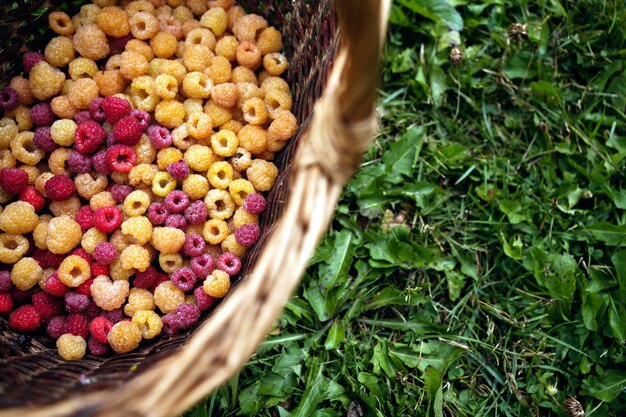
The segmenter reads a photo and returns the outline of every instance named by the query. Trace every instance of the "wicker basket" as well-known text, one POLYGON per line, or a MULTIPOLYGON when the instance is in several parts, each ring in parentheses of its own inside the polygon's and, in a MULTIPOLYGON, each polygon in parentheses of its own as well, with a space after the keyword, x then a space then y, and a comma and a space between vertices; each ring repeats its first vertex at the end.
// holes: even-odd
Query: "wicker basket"
MULTIPOLYGON (((350 0, 332 1, 276 0, 270 1, 238 0, 246 9, 263 15, 284 34, 286 53, 291 64, 288 79, 294 93, 294 111, 300 122, 300 130, 276 160, 282 173, 268 199, 268 209, 260 221, 265 232, 255 250, 246 255, 242 277, 229 297, 190 333, 162 338, 131 353, 107 358, 88 357, 78 362, 63 362, 48 342, 13 333, 0 317, 0 416, 113 416, 173 416, 193 405, 226 380, 246 362, 267 333, 302 275, 308 259, 329 223, 342 187, 354 172, 375 131, 374 104, 380 54, 390 0, 350 0)), ((52 4, 73 3, 77 1, 11 0, 0 4, 3 19, 0 25, 0 73, 5 81, 13 73, 25 43, 32 49, 40 49, 45 38, 33 29, 45 26, 45 14, 38 18, 33 11, 52 4)))

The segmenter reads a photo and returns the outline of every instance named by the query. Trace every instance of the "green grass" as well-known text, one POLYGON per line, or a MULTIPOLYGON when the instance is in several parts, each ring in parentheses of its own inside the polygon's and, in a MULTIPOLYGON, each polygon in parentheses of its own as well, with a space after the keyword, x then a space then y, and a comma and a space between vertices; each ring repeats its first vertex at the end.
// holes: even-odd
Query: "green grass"
POLYGON ((345 191, 330 230, 311 262, 306 276, 271 335, 241 373, 189 412, 188 416, 289 416, 293 417, 374 416, 566 416, 563 401, 573 395, 583 404, 587 417, 626 416, 626 180, 624 176, 626 161, 626 7, 618 1, 438 0, 398 0, 394 3, 379 104, 383 127, 362 166, 345 191), (465 59, 456 67, 447 58, 452 45, 459 43, 465 59), (513 22, 525 25, 526 34, 511 38, 507 30, 513 22))

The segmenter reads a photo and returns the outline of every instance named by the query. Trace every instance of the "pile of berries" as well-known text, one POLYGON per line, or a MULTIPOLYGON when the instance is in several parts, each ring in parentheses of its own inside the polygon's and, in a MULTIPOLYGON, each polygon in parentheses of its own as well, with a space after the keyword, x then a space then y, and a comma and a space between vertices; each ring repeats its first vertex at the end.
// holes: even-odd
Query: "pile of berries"
POLYGON ((42 52, 27 52, 23 57, 23 75, 14 77, 0 92, 0 257, 0 315, 8 317, 9 326, 17 332, 46 334, 55 341, 60 356, 66 360, 79 360, 88 352, 95 356, 133 351, 143 340, 191 328, 228 290, 241 268, 241 257, 260 239, 259 216, 266 208, 265 194, 274 184, 279 173, 272 160, 297 130, 289 85, 280 77, 289 65, 282 51, 282 35, 258 15, 248 14, 232 0, 94 0, 73 17, 59 11, 49 14, 49 25, 56 35, 42 52))

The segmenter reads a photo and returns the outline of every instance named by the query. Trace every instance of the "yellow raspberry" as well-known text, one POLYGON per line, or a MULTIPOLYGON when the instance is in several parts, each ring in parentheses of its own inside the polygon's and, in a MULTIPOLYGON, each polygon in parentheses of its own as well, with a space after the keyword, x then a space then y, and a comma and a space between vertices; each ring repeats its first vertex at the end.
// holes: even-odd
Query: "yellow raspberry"
POLYGON ((75 50, 82 56, 97 61, 107 56, 110 51, 108 41, 106 35, 99 27, 92 23, 79 26, 73 38, 73 43, 75 50))
POLYGON ((184 292, 171 281, 165 281, 157 286, 154 292, 154 301, 156 306, 165 314, 175 312, 178 306, 184 302, 185 298, 184 292))
POLYGON ((237 103, 239 96, 239 91, 237 85, 232 83, 224 83, 214 86, 211 90, 211 97, 215 102, 219 106, 227 108, 233 107, 237 103))
POLYGON ((30 110, 27 106, 20 105, 12 111, 6 111, 5 115, 14 119, 17 123, 18 128, 20 132, 27 131, 31 129, 33 125, 33 123, 30 117, 30 110))
POLYGON ((221 298, 225 297, 229 290, 231 285, 229 276, 226 272, 219 270, 215 270, 209 275, 208 275, 203 284, 203 289, 206 294, 214 298, 221 298))
POLYGON ((209 191, 209 183, 206 177, 198 174, 192 174, 183 180, 182 189, 189 197, 192 200, 197 200, 201 199, 205 197, 209 191))
POLYGON ((172 141, 174 146, 179 149, 184 151, 189 148, 193 144, 197 142, 194 139, 190 137, 189 130, 187 124, 183 124, 177 128, 173 129, 171 133, 172 135, 172 141))
POLYGON ((127 303, 124 307, 124 312, 127 316, 132 317, 140 310, 154 310, 155 307, 153 295, 150 291, 140 288, 132 288, 129 294, 127 303))
POLYGON ((236 67, 232 71, 231 78, 231 82, 236 84, 243 83, 250 83, 258 85, 258 80, 254 71, 241 65, 236 67))
POLYGON ((226 189, 229 185, 233 179, 233 169, 230 163, 223 161, 219 161, 210 165, 207 175, 209 181, 213 187, 221 189, 226 189))
POLYGON ((215 84, 219 84, 228 82, 232 76, 232 66, 228 59, 222 56, 216 56, 212 61, 210 66, 203 71, 212 78, 215 84))
POLYGON ((106 175, 97 173, 84 173, 76 175, 74 180, 76 187, 77 193, 82 197, 87 200, 89 200, 99 193, 104 191, 108 184, 108 180, 106 175))
POLYGON ((273 185, 278 175, 278 168, 271 162, 260 159, 253 160, 251 166, 246 171, 247 178, 253 186, 256 191, 269 191, 273 185))
POLYGON ((214 49, 217 43, 215 35, 208 29, 199 27, 191 30, 187 35, 184 41, 186 45, 192 45, 196 44, 202 45, 206 47, 210 50, 214 49))
POLYGON ((77 128, 77 124, 73 120, 67 119, 61 119, 54 122, 51 127, 51 137, 58 145, 67 147, 72 146, 74 142, 75 132, 77 128))
POLYGON ((211 91, 213 87, 213 82, 209 76, 199 71, 193 71, 186 74, 183 81, 182 88, 183 93, 187 98, 205 99, 211 96, 211 91))
POLYGON ((12 267, 10 278, 14 285, 20 290, 25 291, 33 287, 41 278, 43 274, 43 270, 39 265, 35 259, 28 257, 20 260, 12 267))
POLYGON ((213 152, 218 155, 226 157, 229 157, 235 154, 239 146, 239 140, 237 135, 233 132, 229 130, 221 130, 211 136, 211 144, 213 152))
POLYGON ((6 232, 12 234, 22 234, 32 232, 35 228, 38 222, 39 216, 35 213, 34 208, 31 204, 21 201, 17 201, 8 205, 0 215, 0 228, 6 232))
POLYGON ((239 45, 239 41, 233 36, 228 35, 222 37, 217 43, 215 47, 215 51, 216 55, 221 56, 226 58, 230 61, 234 61, 236 58, 236 50, 239 45))
POLYGON ((90 288, 91 289, 92 297, 96 305, 106 311, 111 311, 120 308, 125 301, 129 293, 129 282, 125 280, 120 280, 112 281, 109 277, 102 275, 95 277, 90 288))
POLYGON ((134 244, 132 244, 125 248, 120 256, 121 263, 123 268, 129 270, 133 269, 138 271, 143 272, 150 266, 150 255, 147 249, 142 246, 134 244))
POLYGON ((166 254, 160 253, 158 259, 159 265, 164 272, 168 274, 172 274, 183 266, 183 261, 181 255, 177 253, 173 254, 166 254))
POLYGON ((201 141, 204 145, 204 141, 209 139, 212 133, 212 121, 210 117, 201 111, 188 115, 186 124, 185 125, 190 136, 201 141))
POLYGON ((178 149, 171 147, 162 149, 157 153, 157 165, 160 171, 164 171, 169 165, 182 159, 183 159, 183 153, 178 149))
POLYGON ((252 214, 246 211, 243 207, 239 207, 234 213, 233 218, 233 223, 235 230, 245 224, 258 224, 258 216, 252 214))
POLYGON ((209 66, 211 60, 214 55, 206 46, 202 45, 194 44, 186 45, 183 55, 183 63, 188 72, 197 71, 202 71, 209 66))
POLYGON ((11 150, 16 160, 28 165, 35 165, 41 161, 45 155, 45 153, 34 145, 34 132, 25 131, 17 134, 10 144, 11 150))
POLYGON ((246 248, 237 242, 235 233, 230 233, 227 238, 223 240, 221 244, 221 248, 223 252, 231 252, 239 257, 243 257, 246 251, 246 248))
POLYGON ((40 216, 40 218, 33 232, 33 238, 36 248, 47 250, 47 228, 50 217, 42 218, 44 216, 40 216))
POLYGON ((182 103, 176 100, 163 100, 156 106, 155 113, 155 117, 157 122, 169 128, 175 128, 181 125, 183 122, 185 114, 185 109, 182 103))
POLYGON ((254 125, 246 125, 238 132, 239 145, 252 154, 259 154, 263 152, 267 149, 268 138, 268 134, 262 127, 254 125))
POLYGON ((229 192, 235 203, 239 206, 243 205, 245 198, 250 194, 255 193, 255 189, 250 181, 243 179, 237 179, 232 181, 229 185, 229 192))
POLYGON ((144 339, 151 339, 155 337, 160 334, 163 326, 161 318, 158 314, 151 309, 149 310, 142 310, 136 311, 132 317, 132 322, 137 325, 141 332, 144 339))
POLYGON ((16 162, 17 162, 10 149, 2 149, 0 152, 0 169, 7 168, 13 168, 16 166, 16 162))
MULTIPOLYGON (((64 95, 60 95, 53 98, 50 103, 53 113, 60 118, 65 119, 72 119, 77 114, 79 110, 70 102, 67 96, 67 92, 65 88, 63 92, 64 95)), ((69 91, 69 87, 73 81, 67 85, 69 91)))
POLYGON ((68 99, 77 109, 88 109, 92 101, 99 96, 99 91, 97 83, 90 78, 81 78, 74 81, 68 91, 68 99))
POLYGON ((169 58, 174 55, 178 46, 177 40, 175 36, 169 33, 165 32, 158 32, 150 41, 150 46, 151 46, 155 56, 159 58, 169 58))
POLYGON ((152 144, 148 135, 144 133, 141 137, 139 142, 135 146, 135 152, 137 155, 137 164, 151 164, 155 159, 157 154, 157 150, 152 144))
POLYGON ((123 51, 120 56, 120 72, 123 77, 129 80, 133 80, 133 79, 143 75, 147 74, 149 67, 149 63, 145 56, 137 52, 133 51, 123 51))
POLYGON ((154 86, 156 94, 163 99, 174 99, 178 92, 178 81, 172 75, 166 74, 160 74, 156 76, 154 86))
POLYGON ((80 243, 82 236, 82 232, 79 224, 72 218, 66 215, 54 218, 49 221, 47 229, 47 242, 48 250, 56 254, 64 254, 69 252, 80 243))
POLYGON ((154 79, 147 75, 143 75, 132 80, 131 85, 131 96, 136 108, 145 111, 150 112, 154 111, 157 105, 160 101, 160 97, 156 94, 155 89, 154 79))
POLYGON ((67 161, 72 151, 68 148, 57 148, 52 152, 48 158, 48 164, 51 172, 56 175, 70 175, 69 166, 67 161))
POLYGON ((217 245, 221 243, 229 234, 228 225, 224 220, 216 219, 210 219, 209 221, 205 222, 202 235, 206 242, 212 245, 217 245))
POLYGON ((51 29, 57 34, 65 36, 69 36, 73 34, 75 30, 75 27, 70 17, 66 13, 58 11, 54 11, 48 15, 48 21, 51 29))
POLYGON ((91 209, 95 211, 100 208, 110 207, 116 205, 116 201, 113 197, 111 193, 107 191, 103 191, 91 197, 89 204, 91 209))
POLYGON ((209 147, 196 144, 191 146, 184 154, 184 159, 187 163, 190 168, 196 171, 207 171, 211 164, 211 158, 212 152, 209 147))
POLYGON ((279 52, 283 49, 282 36, 280 32, 273 27, 269 27, 262 31, 259 35, 256 42, 257 46, 261 49, 261 53, 264 55, 275 52, 279 52))
POLYGON ((70 255, 64 259, 58 269, 59 280, 69 287, 77 287, 91 277, 91 270, 88 262, 83 258, 77 255, 70 255))
POLYGON ((230 121, 234 117, 231 109, 219 106, 214 100, 208 100, 204 107, 204 112, 211 117, 212 123, 214 127, 219 126, 230 121))
POLYGON ((50 40, 45 49, 44 54, 48 63, 55 67, 62 68, 69 64, 75 57, 75 50, 71 39, 64 36, 58 36, 50 40))
POLYGON ((93 255, 96 246, 99 244, 107 241, 107 235, 99 231, 94 227, 92 227, 85 232, 81 240, 81 247, 90 254, 93 255))
POLYGON ((107 70, 103 71, 99 71, 92 77, 98 86, 100 95, 103 96, 114 95, 122 92, 126 86, 127 81, 121 74, 119 70, 107 70))
POLYGON ((124 201, 124 211, 126 215, 131 217, 144 215, 143 214, 147 211, 150 204, 150 196, 144 191, 139 190, 135 190, 126 197, 124 201))
POLYGON ((271 141, 287 141, 296 133, 298 126, 296 117, 289 111, 286 110, 277 112, 274 119, 271 123, 268 129, 268 139, 271 141))
MULTIPOLYGON (((123 263, 119 258, 110 264, 110 276, 112 280, 117 281, 128 281, 131 276, 135 274, 135 270, 132 268, 125 268, 123 263)), ((129 243, 122 251, 126 250, 130 245, 129 243)))
POLYGON ((175 189, 177 184, 175 179, 167 172, 163 171, 158 171, 155 175, 152 182, 152 191, 156 196, 160 197, 164 197, 168 194, 175 189))
POLYGON ((157 227, 153 229, 151 244, 156 250, 164 254, 175 254, 181 249, 185 241, 185 233, 179 229, 171 227, 157 227))
POLYGON ((61 89, 65 80, 65 74, 61 71, 44 61, 40 61, 31 70, 29 78, 29 86, 34 96, 39 100, 44 101, 58 93, 61 89))
POLYGON ((79 198, 75 195, 65 200, 59 201, 55 201, 51 202, 49 207, 54 216, 58 217, 61 216, 66 215, 72 218, 75 218, 76 214, 81 208, 81 203, 79 198))
POLYGON ((29 243, 27 239, 21 235, 5 234, 0 234, 0 262, 7 264, 13 264, 19 261, 28 250, 29 248, 29 243))
POLYGON ((124 234, 132 237, 141 245, 148 243, 151 239, 152 235, 152 224, 148 218, 144 216, 138 216, 134 217, 131 217, 127 219, 122 223, 121 227, 124 234))
POLYGON ((119 7, 111 6, 108 7, 104 7, 97 16, 95 21, 98 27, 107 35, 118 38, 126 36, 130 33, 129 17, 127 12, 119 7))
POLYGON ((66 361, 73 361, 80 360, 86 355, 87 343, 83 337, 75 335, 69 333, 65 333, 58 338, 56 342, 57 352, 62 359, 66 361))
POLYGON ((19 130, 15 120, 11 119, 7 117, 3 117, 0 121, 0 149, 9 149, 11 140, 18 134, 19 130))
POLYGON ((264 102, 261 98, 257 97, 252 97, 244 102, 242 109, 245 121, 251 124, 256 125, 264 125, 268 119, 269 115, 266 106, 264 102))
POLYGON ((136 324, 130 321, 121 321, 113 325, 113 326, 107 335, 107 340, 114 351, 119 354, 127 353, 137 348, 142 340, 142 332, 136 324))
POLYGON ((171 75, 175 78, 179 84, 182 83, 183 79, 187 72, 187 70, 184 65, 180 62, 176 60, 165 60, 161 65, 161 73, 171 75))
POLYGON ((200 20, 200 24, 205 27, 209 28, 217 36, 221 36, 226 30, 228 23, 228 16, 225 10, 221 7, 215 7, 210 9, 203 14, 200 20))
POLYGON ((137 165, 133 167, 129 173, 129 182, 131 186, 136 187, 146 188, 151 186, 154 175, 158 172, 158 168, 153 165, 145 163, 137 165))
POLYGON ((207 194, 204 200, 206 205, 207 205, 209 217, 213 219, 221 219, 223 220, 231 217, 235 209, 235 203, 231 196, 227 191, 218 189, 212 189, 207 194))

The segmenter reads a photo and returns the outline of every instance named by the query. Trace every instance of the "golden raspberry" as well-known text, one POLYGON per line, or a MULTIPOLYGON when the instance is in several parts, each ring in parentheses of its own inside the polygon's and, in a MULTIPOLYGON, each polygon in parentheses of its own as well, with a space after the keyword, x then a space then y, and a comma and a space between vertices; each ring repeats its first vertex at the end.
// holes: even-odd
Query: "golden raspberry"
POLYGON ((160 58, 169 58, 173 56, 176 52, 178 45, 177 40, 175 36, 169 33, 163 32, 158 32, 150 41, 150 45, 153 51, 154 55, 160 58))
POLYGON ((225 10, 229 10, 234 4, 236 0, 209 0, 208 3, 209 8, 221 7, 225 10))
POLYGON ((7 234, 0 234, 0 262, 7 264, 13 264, 19 261, 28 250, 29 248, 29 243, 27 239, 21 235, 7 234))
POLYGON ((149 62, 154 58, 154 54, 150 45, 146 42, 142 40, 136 39, 132 39, 127 42, 125 49, 127 51, 133 51, 139 53, 145 57, 149 62))
POLYGON ((262 127, 254 125, 246 125, 239 131, 238 135, 239 145, 252 154, 259 154, 263 152, 267 149, 268 138, 268 134, 262 127))
MULTIPOLYGON (((120 256, 120 260, 123 268, 129 270, 134 269, 142 272, 146 270, 150 265, 150 255, 147 249, 139 245, 133 244, 124 249, 120 256)), ((132 219, 139 219, 139 217, 131 218, 132 219)))
POLYGON ((212 152, 210 148, 206 146, 196 144, 187 149, 184 155, 184 159, 187 163, 190 168, 196 171, 207 171, 211 164, 211 156, 212 152))
POLYGON ((80 360, 86 355, 87 343, 83 337, 68 333, 64 333, 56 341, 57 352, 62 359, 66 361, 73 361, 80 360))
POLYGON ((37 248, 47 250, 47 227, 49 220, 49 218, 42 219, 41 216, 38 222, 33 231, 33 240, 37 248))
MULTIPOLYGON (((113 280, 116 281, 120 280, 127 281, 129 280, 131 276, 135 274, 135 270, 131 268, 124 268, 122 261, 118 257, 114 262, 110 264, 110 275, 113 280)), ((132 244, 129 243, 121 252, 123 253, 124 250, 132 244)))
POLYGON ((16 287, 20 290, 25 291, 35 286, 43 274, 43 270, 33 258, 21 258, 17 263, 15 263, 11 271, 11 280, 16 287))
POLYGON ((217 155, 226 157, 234 155, 237 150, 239 146, 239 140, 237 136, 234 132, 227 130, 221 130, 211 136, 211 144, 213 152, 217 155))
POLYGON ((156 94, 155 90, 154 79, 147 75, 143 75, 134 79, 131 84, 131 96, 136 108, 148 112, 152 112, 160 101, 160 97, 156 94))
POLYGON ((204 141, 203 143, 208 140, 213 132, 212 129, 212 121, 209 116, 202 112, 197 112, 191 114, 187 116, 187 120, 185 124, 188 134, 193 138, 204 141))
POLYGON ((165 281, 157 286, 154 292, 154 301, 156 306, 164 313, 171 313, 175 312, 178 306, 184 302, 185 296, 183 291, 170 281, 165 281))
POLYGON ((130 28, 131 32, 135 38, 142 40, 153 38, 160 30, 160 26, 159 22, 156 17, 152 14, 147 12, 139 12, 132 15, 129 20, 130 28))
POLYGON ((89 200, 94 196, 99 193, 105 190, 108 184, 108 180, 106 175, 101 174, 97 173, 83 173, 76 176, 74 180, 76 187, 77 193, 82 197, 89 200))
POLYGON ((219 7, 211 8, 203 14, 200 20, 201 26, 208 28, 217 36, 221 36, 226 30, 228 23, 228 16, 226 12, 223 8, 219 7))
POLYGON ((61 216, 66 215, 72 218, 74 218, 81 206, 80 199, 74 195, 69 198, 65 200, 59 201, 54 201, 50 203, 49 207, 54 216, 58 217, 61 216))
POLYGON ((168 274, 171 274, 183 266, 183 261, 181 255, 177 253, 173 254, 166 254, 160 253, 158 259, 159 265, 163 271, 168 274))
POLYGON ((67 119, 61 119, 54 122, 51 127, 51 135, 53 140, 59 145, 68 147, 74 144, 75 132, 77 128, 77 124, 73 120, 67 119))
POLYGON ((219 84, 228 82, 231 78, 232 74, 232 66, 228 59, 222 56, 216 56, 211 62, 210 66, 203 71, 209 75, 216 85, 219 84))
POLYGON ((230 121, 223 124, 219 127, 219 130, 229 130, 235 133, 236 135, 240 131, 243 126, 243 123, 239 121, 235 120, 230 120, 230 121))
POLYGON ((297 118, 289 111, 276 111, 274 120, 271 123, 268 129, 268 137, 270 141, 287 141, 295 134, 298 128, 297 118))
POLYGON ((95 277, 90 288, 91 290, 92 297, 97 306, 107 311, 115 310, 121 307, 129 293, 129 281, 123 280, 111 281, 109 277, 102 275, 95 277))
POLYGON ((75 30, 75 27, 71 19, 66 13, 59 11, 53 11, 48 16, 48 21, 51 29, 56 33, 63 36, 69 36, 73 34, 75 30))
POLYGON ((95 247, 99 244, 107 241, 107 235, 99 231, 94 227, 92 227, 85 232, 82 237, 81 242, 81 246, 84 250, 93 255, 95 247))
POLYGON ((56 68, 53 67, 45 61, 40 61, 31 70, 29 78, 29 86, 34 96, 38 99, 42 101, 46 100, 59 92, 62 87, 65 80, 65 74, 56 68))
POLYGON ((202 45, 206 47, 210 50, 215 49, 217 41, 215 35, 208 29, 199 27, 192 30, 187 34, 185 41, 184 41, 186 45, 202 45))
POLYGON ((258 74, 257 79, 258 83, 260 84, 268 78, 272 76, 266 71, 264 70, 258 74))
POLYGON ((261 90, 264 95, 270 92, 275 91, 282 91, 288 93, 290 92, 290 88, 286 81, 279 77, 272 77, 265 78, 261 84, 261 90))
POLYGON ((80 8, 79 14, 74 16, 72 20, 76 27, 83 25, 94 23, 101 8, 94 4, 86 4, 80 8))
POLYGON ((211 97, 216 104, 222 107, 229 108, 235 105, 239 97, 239 91, 236 84, 231 83, 224 83, 216 85, 212 88, 211 93, 211 97))
POLYGON ((54 174, 50 172, 42 172, 35 182, 35 188, 41 193, 45 196, 46 196, 45 190, 44 188, 45 184, 48 180, 54 176, 54 174))
POLYGON ((211 96, 211 90, 213 87, 213 82, 209 76, 201 72, 195 71, 191 71, 185 77, 182 86, 182 90, 186 97, 201 99, 205 99, 211 96))
POLYGON ((139 142, 135 146, 135 152, 137 155, 137 164, 151 164, 155 159, 157 154, 157 150, 151 142, 147 134, 143 133, 141 137, 139 142))
POLYGON ((258 86, 258 80, 253 70, 249 68, 242 66, 237 66, 232 70, 231 77, 231 82, 236 83, 240 83, 245 82, 252 83, 258 86))
POLYGON ((185 66, 180 62, 176 60, 165 60, 161 65, 161 73, 171 75, 176 79, 179 84, 182 82, 187 72, 185 66))
POLYGON ((121 321, 113 325, 107 336, 109 344, 116 353, 121 354, 130 352, 136 349, 139 345, 142 339, 142 333, 137 325, 130 321, 121 321))
POLYGON ((87 280, 91 277, 91 271, 88 261, 77 255, 70 255, 64 259, 59 267, 58 272, 59 278, 61 282, 70 287, 77 287, 87 280))
POLYGON ((253 97, 245 101, 242 108, 243 114, 245 121, 253 125, 264 125, 268 119, 269 114, 266 107, 265 102, 261 98, 257 97, 253 97))
MULTIPOLYGON (((23 170, 27 174, 28 178, 28 185, 34 185, 35 180, 39 176, 41 172, 37 166, 27 165, 23 164, 25 165, 20 165, 19 168, 23 170)), ((2 159, 2 155, 1 155, 3 151, 0 151, 0 165, 2 159)))
POLYGON ((183 103, 183 104, 185 108, 185 112, 187 117, 195 113, 203 112, 203 104, 204 104, 203 100, 199 99, 187 98, 183 103))
POLYGON ((224 57, 230 61, 236 60, 236 53, 239 42, 236 37, 228 35, 222 37, 217 43, 215 47, 215 51, 216 55, 224 57))
POLYGON ((124 78, 119 70, 108 70, 104 71, 100 71, 95 74, 93 78, 98 86, 100 95, 104 96, 113 95, 120 93, 125 89, 127 82, 128 81, 124 78))
POLYGON ((109 7, 104 7, 96 18, 96 24, 106 35, 118 38, 126 36, 130 33, 129 17, 126 11, 118 7, 111 6, 109 7))
POLYGON ((253 42, 248 41, 244 41, 237 47, 236 54, 236 58, 238 63, 242 66, 250 69, 255 70, 260 67, 262 60, 262 56, 260 48, 253 42))
POLYGON ((78 113, 79 109, 74 106, 69 100, 68 95, 55 96, 51 101, 51 107, 56 116, 62 119, 71 119, 78 113))
POLYGON ((2 149, 0 152, 0 169, 7 168, 14 168, 16 165, 16 160, 11 151, 12 150, 6 149, 2 149))
POLYGON ((187 7, 192 11, 194 15, 200 16, 207 10, 208 6, 206 0, 187 0, 186 3, 187 7))
POLYGON ((57 36, 59 37, 52 38, 46 47, 44 52, 47 62, 51 65, 59 68, 64 67, 69 64, 69 62, 73 60, 75 56, 75 50, 71 39, 64 36, 57 36))
POLYGON ((93 60, 83 57, 78 58, 74 59, 69 63, 69 67, 68 72, 72 80, 77 80, 83 78, 92 78, 98 71, 98 66, 93 60))
POLYGON ((232 30, 234 34, 240 42, 246 41, 250 41, 254 42, 258 34, 259 34, 268 27, 267 21, 261 16, 255 14, 243 15, 238 19, 235 22, 232 30))
POLYGON ((232 32, 234 25, 234 24, 238 19, 246 14, 245 10, 240 6, 236 5, 229 8, 225 8, 227 11, 229 18, 228 25, 228 29, 232 32))
POLYGON ((233 216, 233 225, 236 230, 244 224, 258 224, 258 216, 251 214, 242 207, 239 207, 235 212, 233 216))
POLYGON ((190 199, 195 200, 204 198, 209 190, 209 183, 206 177, 198 174, 192 174, 183 180, 182 190, 188 195, 190 199))
POLYGON ((157 95, 163 99, 174 99, 178 92, 178 83, 176 79, 172 75, 166 74, 159 74, 155 79, 154 88, 157 95))
POLYGON ((137 325, 141 332, 144 339, 151 339, 155 337, 160 334, 163 326, 162 321, 160 316, 151 309, 147 310, 139 310, 135 312, 132 316, 132 322, 137 325))
POLYGON ((68 148, 56 148, 50 155, 48 159, 49 168, 52 173, 56 175, 70 175, 69 167, 67 161, 72 151, 68 148))
POLYGON ((231 285, 229 276, 226 272, 219 270, 215 270, 209 275, 208 275, 203 284, 203 289, 206 294, 212 297, 217 298, 221 298, 225 297, 229 290, 231 285))
POLYGON ((155 113, 155 118, 157 122, 168 128, 175 128, 182 125, 185 114, 185 109, 182 103, 176 100, 163 100, 156 106, 155 113))
POLYGON ((166 167, 173 163, 183 159, 183 153, 178 149, 171 147, 169 148, 161 149, 157 154, 157 165, 160 171, 165 171, 166 167))
POLYGON ((19 102, 24 105, 30 105, 34 101, 34 97, 30 89, 29 83, 28 79, 21 76, 14 76, 9 83, 9 87, 13 88, 18 94, 19 98, 19 102))
POLYGON ((107 191, 103 191, 93 196, 90 200, 89 203, 90 208, 95 211, 100 208, 115 206, 116 202, 111 193, 107 191))
POLYGON ((219 161, 211 164, 207 174, 208 179, 212 186, 216 188, 223 189, 228 187, 233 178, 233 169, 230 163, 223 161, 219 161))
POLYGON ((183 63, 187 70, 188 71, 202 71, 209 65, 214 54, 205 46, 197 44, 191 44, 186 46, 183 56, 183 63))
POLYGON ((202 235, 206 242, 212 245, 217 245, 221 243, 229 234, 227 223, 223 220, 219 219, 210 219, 209 221, 205 222, 202 235))
POLYGON ((222 107, 216 104, 213 100, 208 100, 204 107, 204 112, 211 117, 212 123, 214 127, 219 126, 230 121, 233 117, 233 113, 231 109, 222 107))
POLYGON ((124 51, 120 56, 120 72, 122 76, 129 80, 131 80, 147 73, 149 68, 149 64, 146 58, 141 54, 137 52, 133 51, 124 51))
POLYGON ((32 121, 30 117, 30 109, 25 106, 20 105, 13 110, 5 112, 5 116, 12 118, 16 121, 18 128, 19 132, 27 131, 31 129, 33 125, 32 121))
POLYGON ((257 191, 269 191, 273 185, 278 175, 278 168, 271 162, 260 159, 253 160, 251 166, 246 171, 247 177, 257 191))
POLYGON ((154 310, 155 307, 153 295, 151 292, 145 289, 137 288, 132 288, 129 294, 127 303, 124 307, 124 312, 127 316, 132 317, 140 310, 154 310))
POLYGON ((182 230, 170 227, 157 227, 153 229, 151 244, 156 250, 164 254, 175 254, 181 249, 185 241, 185 235, 182 230))
POLYGON ((189 128, 186 123, 172 130, 171 135, 172 133, 172 141, 174 146, 179 149, 183 151, 188 149, 189 147, 198 142, 190 136, 189 128))
POLYGON ((48 224, 47 231, 48 240, 47 241, 48 250, 56 254, 64 254, 69 252, 80 243, 82 236, 80 225, 72 218, 66 215, 58 217, 56 217, 50 220, 48 224))
POLYGON ((104 32, 99 27, 92 23, 89 23, 78 28, 73 38, 73 45, 77 52, 82 56, 96 61, 106 57, 110 51, 108 41, 104 32))
POLYGON ((269 75, 273 76, 277 76, 281 75, 285 71, 286 71, 289 65, 286 57, 282 54, 277 52, 273 52, 268 54, 263 57, 263 65, 269 75))
POLYGON ((200 28, 200 24, 198 20, 194 19, 192 19, 185 21, 182 25, 181 30, 182 28, 183 37, 186 37, 192 30, 200 28))
POLYGON ((141 163, 133 167, 129 173, 129 184, 136 188, 144 188, 151 187, 154 176, 158 171, 157 166, 145 163, 141 163))
POLYGON ((69 89, 67 96, 70 102, 78 109, 88 109, 91 103, 99 94, 99 90, 96 82, 90 78, 82 78, 76 80, 69 89))
POLYGON ((293 103, 291 95, 289 92, 281 90, 271 90, 266 92, 264 99, 271 118, 276 118, 280 110, 286 110, 291 111, 293 103))
POLYGON ((150 221, 147 217, 141 216, 135 216, 127 219, 122 223, 121 227, 124 234, 130 236, 136 240, 141 246, 149 242, 152 236, 152 225, 150 221))
POLYGON ((160 197, 164 197, 168 194, 175 189, 177 184, 175 179, 167 172, 160 171, 155 174, 152 183, 152 191, 156 196, 160 197))
POLYGON ((269 27, 262 31, 259 35, 256 42, 257 46, 261 49, 261 53, 264 55, 275 52, 279 52, 283 49, 282 36, 280 32, 273 27, 269 27))
POLYGON ((239 257, 243 257, 246 251, 246 248, 237 242, 235 233, 230 233, 227 238, 223 240, 221 244, 221 248, 223 252, 231 252, 239 257))
POLYGON ((31 204, 21 201, 16 201, 6 206, 0 215, 0 228, 6 232, 12 234, 22 234, 32 232, 36 226, 38 221, 38 217, 31 204))
POLYGON ((255 193, 255 189, 250 181, 243 179, 237 179, 232 181, 229 185, 229 192, 235 203, 239 206, 243 205, 245 198, 250 194, 255 193))
POLYGON ((210 219, 221 219, 223 220, 231 217, 235 209, 235 203, 231 196, 227 191, 218 189, 212 189, 207 194, 204 200, 207 206, 210 219))
POLYGON ((155 7, 150 1, 146 0, 137 0, 131 2, 127 5, 125 9, 131 15, 141 12, 146 12, 151 14, 155 14, 155 7))
POLYGON ((45 155, 45 153, 34 145, 33 138, 34 140, 34 133, 26 131, 17 134, 10 144, 11 150, 16 160, 28 165, 37 165, 45 155))
POLYGON ((7 117, 3 117, 0 121, 0 149, 7 149, 10 147, 10 143, 19 132, 18 127, 15 120, 11 119, 7 117))

